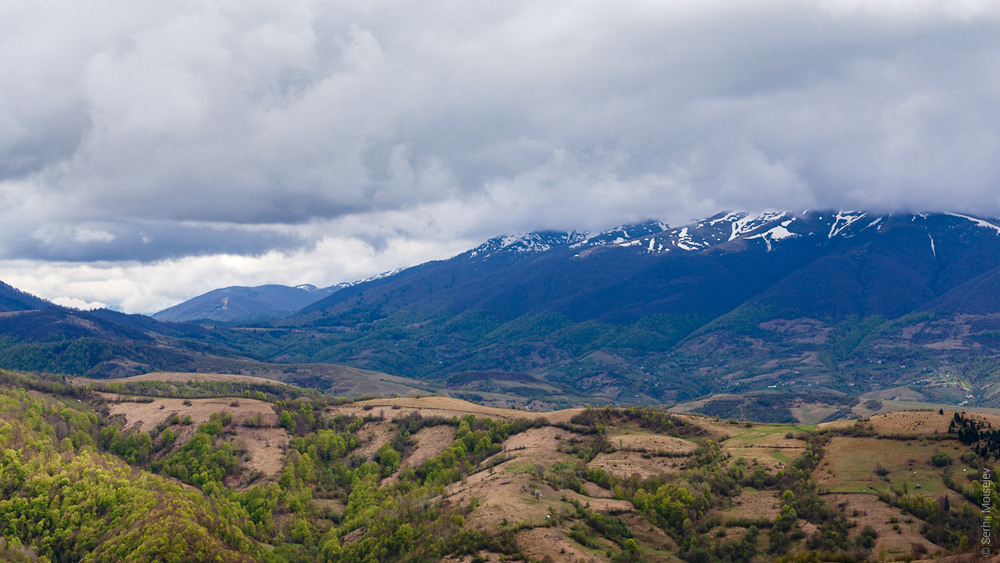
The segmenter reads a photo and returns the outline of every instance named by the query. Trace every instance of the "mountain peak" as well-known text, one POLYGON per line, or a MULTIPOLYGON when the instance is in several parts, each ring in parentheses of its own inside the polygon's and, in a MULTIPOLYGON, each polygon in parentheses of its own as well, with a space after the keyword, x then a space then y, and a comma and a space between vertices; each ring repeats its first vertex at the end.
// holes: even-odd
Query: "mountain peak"
POLYGON ((488 258, 498 253, 531 254, 548 251, 554 247, 570 243, 582 235, 573 233, 554 231, 543 231, 519 234, 509 234, 493 237, 467 253, 469 258, 488 258))

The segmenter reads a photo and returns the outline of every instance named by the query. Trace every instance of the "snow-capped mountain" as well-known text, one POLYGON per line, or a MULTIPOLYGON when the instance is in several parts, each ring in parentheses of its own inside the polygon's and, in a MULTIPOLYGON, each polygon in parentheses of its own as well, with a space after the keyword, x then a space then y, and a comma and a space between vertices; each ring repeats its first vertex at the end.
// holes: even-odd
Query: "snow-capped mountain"
POLYGON ((807 238, 816 241, 852 238, 858 236, 877 234, 890 218, 925 225, 928 221, 950 223, 951 228, 971 225, 1000 233, 1000 221, 955 213, 937 214, 908 214, 884 215, 855 211, 843 211, 811 212, 807 210, 802 212, 778 211, 753 212, 737 211, 721 213, 706 220, 674 228, 665 228, 639 236, 615 240, 617 246, 636 249, 652 254, 676 251, 689 252, 713 249, 725 251, 744 250, 748 244, 761 245, 768 250, 781 241, 798 238, 807 238))
POLYGON ((1000 220, 959 213, 880 214, 863 211, 730 211, 674 228, 658 220, 618 226, 598 233, 549 231, 497 236, 456 257, 326 288, 270 286, 220 289, 155 315, 160 320, 211 319, 228 322, 289 315, 301 307, 309 318, 342 319, 345 310, 368 320, 413 307, 458 312, 480 309, 506 317, 547 310, 557 311, 578 319, 625 319, 660 313, 717 315, 744 302, 767 304, 787 310, 820 315, 873 314, 892 316, 927 307, 972 307, 993 301, 981 296, 991 284, 969 282, 1000 265, 1000 220), (945 294, 952 290, 965 292, 959 297, 945 294))
POLYGON ((580 235, 573 233, 547 231, 522 234, 511 234, 494 237, 464 254, 469 258, 485 259, 502 254, 534 254, 546 252, 556 247, 572 243, 580 239, 580 235))
MULTIPOLYGON (((775 384, 764 365, 791 366, 825 384, 838 381, 840 370, 859 374, 858 354, 911 366, 910 379, 935 368, 926 359, 944 349, 958 351, 946 360, 965 365, 964 350, 986 350, 1000 362, 1000 340, 994 335, 1000 323, 1000 220, 955 213, 913 214, 807 210, 803 211, 727 212, 685 225, 669 226, 655 220, 596 233, 548 232, 497 237, 452 259, 428 263, 337 292, 282 322, 282 326, 346 335, 344 345, 334 344, 319 357, 424 378, 500 369, 526 372, 568 390, 632 401, 643 394, 658 400, 722 390, 747 389, 775 384), (860 349, 861 338, 882 325, 891 342, 873 340, 860 349)), ((485 376, 477 392, 493 389, 485 376)))
POLYGON ((588 233, 578 242, 571 244, 575 248, 585 248, 615 244, 626 244, 651 234, 661 233, 670 227, 665 223, 660 221, 646 221, 639 223, 627 224, 597 233, 588 233))
POLYGON ((748 300, 787 301, 802 310, 829 310, 836 314, 865 313, 895 315, 915 309, 972 277, 1000 265, 1000 221, 960 214, 879 214, 861 211, 805 211, 726 212, 683 226, 670 227, 657 221, 621 226, 600 233, 546 232, 499 236, 449 260, 425 264, 381 278, 375 283, 363 283, 310 305, 310 311, 337 318, 346 307, 357 313, 372 307, 384 314, 411 307, 446 308, 454 312, 480 308, 507 317, 534 311, 555 310, 579 318, 633 318, 656 313, 718 314, 748 300), (778 285, 785 292, 781 297, 770 293, 778 285), (789 287, 790 279, 806 285, 789 287))

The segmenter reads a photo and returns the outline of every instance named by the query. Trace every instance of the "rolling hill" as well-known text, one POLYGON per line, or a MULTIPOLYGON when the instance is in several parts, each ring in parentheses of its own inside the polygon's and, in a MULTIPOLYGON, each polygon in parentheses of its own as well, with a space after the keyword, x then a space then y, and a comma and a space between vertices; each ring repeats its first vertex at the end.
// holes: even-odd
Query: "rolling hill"
POLYGON ((486 407, 447 397, 389 398, 348 401, 247 376, 158 374, 118 381, 76 382, 62 378, 0 372, 1 467, 0 558, 6 561, 176 560, 181 561, 610 561, 772 561, 970 560, 983 552, 982 475, 998 451, 997 414, 945 409, 895 412, 819 426, 754 423, 646 408, 579 408, 541 414, 486 407))

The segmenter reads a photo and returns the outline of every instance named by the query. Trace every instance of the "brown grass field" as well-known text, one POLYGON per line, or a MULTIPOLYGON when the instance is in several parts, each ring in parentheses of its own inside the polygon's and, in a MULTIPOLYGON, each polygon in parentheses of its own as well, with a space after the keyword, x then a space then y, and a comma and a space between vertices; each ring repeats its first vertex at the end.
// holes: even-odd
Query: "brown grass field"
POLYGON ((277 380, 262 377, 234 374, 208 373, 162 372, 152 372, 111 380, 92 380, 84 378, 78 378, 74 381, 81 384, 92 382, 108 382, 112 381, 119 382, 144 381, 179 382, 198 381, 230 381, 252 383, 282 383, 277 380))
MULTIPOLYGON (((423 384, 415 380, 374 371, 335 364, 254 364, 253 368, 247 368, 255 375, 220 373, 154 372, 113 380, 116 381, 152 381, 183 382, 191 380, 200 381, 227 381, 281 383, 295 385, 317 385, 326 392, 345 397, 359 397, 367 395, 384 396, 410 396, 428 393, 429 389, 423 384)), ((75 378, 74 383, 81 384, 107 382, 111 380, 92 380, 84 378, 75 378)))
POLYGON ((420 466, 429 459, 438 455, 455 441, 456 433, 454 427, 442 425, 424 428, 412 436, 417 445, 408 457, 402 461, 401 468, 411 466, 420 466))
POLYGON ((508 438, 503 445, 504 452, 519 458, 529 458, 534 463, 548 466, 554 463, 567 461, 571 456, 560 451, 560 445, 567 445, 570 441, 583 439, 578 434, 554 427, 541 427, 539 428, 532 428, 508 438))
POLYGON ((856 538, 866 526, 871 526, 878 534, 874 551, 877 555, 879 548, 884 547, 888 558, 894 558, 912 553, 912 545, 923 544, 931 553, 942 548, 931 543, 918 532, 923 521, 904 513, 899 509, 885 504, 872 495, 844 494, 830 494, 824 499, 852 518, 858 524, 851 531, 851 537, 856 538))
POLYGON ((727 509, 713 513, 724 519, 755 519, 763 517, 773 519, 779 512, 781 508, 781 501, 778 494, 774 491, 760 490, 745 488, 738 496, 733 499, 733 505, 727 509))
POLYGON ((683 457, 657 457, 635 452, 615 451, 608 453, 602 453, 598 455, 589 463, 592 466, 601 468, 610 473, 624 477, 628 477, 636 474, 645 478, 660 474, 676 474, 682 472, 687 465, 687 459, 683 457))
POLYGON ((694 451, 698 447, 695 442, 675 437, 661 435, 645 432, 627 432, 609 435, 608 439, 616 449, 654 453, 682 454, 694 451))
POLYGON ((355 412, 366 407, 381 407, 396 408, 391 416, 395 417, 398 414, 405 414, 414 410, 419 411, 422 416, 462 416, 469 414, 504 419, 526 418, 528 419, 543 418, 550 422, 568 422, 570 418, 584 409, 568 409, 559 411, 543 412, 537 412, 513 409, 504 409, 480 405, 459 399, 441 396, 428 396, 416 398, 379 398, 360 401, 344 406, 335 408, 340 412, 355 412))
POLYGON ((900 486, 905 482, 911 490, 932 498, 948 495, 953 502, 962 502, 959 496, 944 485, 941 474, 943 470, 933 466, 930 461, 933 455, 939 451, 947 453, 953 458, 952 470, 962 474, 962 469, 972 470, 957 458, 966 450, 960 443, 954 440, 930 441, 851 437, 834 437, 828 446, 823 460, 813 473, 813 477, 821 487, 833 493, 874 493, 894 485, 900 486), (884 476, 878 476, 875 472, 879 465, 890 472, 884 476))
MULTIPOLYGON (((278 418, 270 403, 246 398, 220 398, 190 399, 190 405, 185 405, 183 399, 167 398, 156 398, 151 402, 143 403, 126 401, 109 403, 110 414, 124 416, 126 427, 133 427, 147 431, 176 414, 180 417, 191 416, 192 425, 174 426, 178 431, 177 442, 182 443, 192 436, 197 425, 207 422, 213 412, 233 412, 236 438, 244 440, 250 457, 245 463, 246 469, 260 471, 267 475, 276 475, 282 468, 284 459, 283 448, 288 443, 289 437, 286 431, 278 426, 278 418), (242 422, 254 415, 261 415, 263 427, 251 428, 242 426, 242 422)), ((115 396, 108 396, 113 401, 115 396)))

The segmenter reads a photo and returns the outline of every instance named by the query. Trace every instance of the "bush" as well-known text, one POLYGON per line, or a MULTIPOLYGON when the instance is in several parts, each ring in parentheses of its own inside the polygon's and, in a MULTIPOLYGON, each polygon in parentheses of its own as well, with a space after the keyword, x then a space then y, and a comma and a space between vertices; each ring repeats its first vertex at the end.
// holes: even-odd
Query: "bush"
POLYGON ((943 452, 935 453, 931 460, 933 465, 937 467, 944 467, 949 465, 952 463, 952 459, 947 453, 943 452))
POLYGON ((858 538, 857 542, 859 546, 870 550, 875 544, 875 540, 878 536, 877 532, 871 525, 866 525, 862 530, 858 538))

